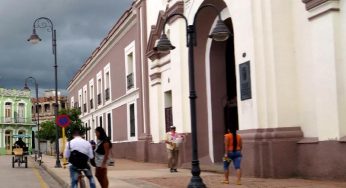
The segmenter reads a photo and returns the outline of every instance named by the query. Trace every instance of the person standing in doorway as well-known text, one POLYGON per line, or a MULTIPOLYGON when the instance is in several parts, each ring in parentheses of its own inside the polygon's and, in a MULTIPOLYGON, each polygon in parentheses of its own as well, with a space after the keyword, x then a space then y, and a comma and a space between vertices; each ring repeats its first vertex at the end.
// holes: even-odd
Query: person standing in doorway
POLYGON ((102 127, 98 127, 95 129, 95 133, 97 138, 97 142, 95 151, 95 155, 96 171, 95 175, 99 182, 102 188, 108 188, 109 184, 109 183, 107 175, 107 163, 109 156, 110 150, 112 146, 112 145, 103 128, 102 127))
POLYGON ((168 166, 170 170, 170 172, 178 172, 177 169, 178 162, 179 156, 179 145, 183 140, 183 136, 179 134, 176 132, 176 128, 175 126, 171 126, 170 129, 170 131, 165 134, 165 136, 164 140, 166 144, 167 151, 168 157, 168 166))
POLYGON ((222 183, 229 184, 229 166, 232 161, 233 161, 234 168, 236 169, 237 181, 237 185, 241 185, 241 172, 240 168, 242 155, 241 153, 242 147, 242 140, 239 134, 236 133, 236 130, 231 131, 229 128, 224 136, 225 151, 224 156, 224 174, 225 178, 222 182, 222 183))

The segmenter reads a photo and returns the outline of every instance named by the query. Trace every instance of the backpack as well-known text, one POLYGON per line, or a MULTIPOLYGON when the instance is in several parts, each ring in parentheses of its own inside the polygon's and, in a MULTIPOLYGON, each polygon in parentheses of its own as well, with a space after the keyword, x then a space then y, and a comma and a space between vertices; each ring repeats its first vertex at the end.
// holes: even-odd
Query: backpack
POLYGON ((68 161, 74 166, 79 169, 84 169, 89 168, 88 162, 89 158, 87 155, 80 152, 76 150, 71 151, 70 143, 70 141, 68 145, 70 152, 70 156, 68 161))

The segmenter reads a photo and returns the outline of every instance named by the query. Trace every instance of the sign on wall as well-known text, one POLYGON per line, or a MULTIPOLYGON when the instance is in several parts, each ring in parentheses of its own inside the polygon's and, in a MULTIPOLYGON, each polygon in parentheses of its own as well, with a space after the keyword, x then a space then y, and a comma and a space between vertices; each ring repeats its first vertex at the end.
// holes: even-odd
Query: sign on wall
POLYGON ((252 98, 251 83, 251 76, 250 65, 250 61, 249 61, 239 64, 240 83, 240 88, 241 98, 242 102, 244 100, 250 99, 252 98))

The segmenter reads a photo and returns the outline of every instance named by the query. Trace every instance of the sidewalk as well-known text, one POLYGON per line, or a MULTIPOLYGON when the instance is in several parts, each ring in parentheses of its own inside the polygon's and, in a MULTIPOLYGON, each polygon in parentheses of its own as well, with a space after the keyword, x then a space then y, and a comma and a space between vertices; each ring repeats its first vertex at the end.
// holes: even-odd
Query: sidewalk
MULTIPOLYGON (((180 188, 187 187, 189 181, 191 177, 190 170, 180 168, 178 173, 170 173, 165 164, 145 163, 122 159, 115 159, 115 166, 108 167, 108 175, 110 183, 110 188, 166 188, 180 188)), ((207 172, 202 172, 202 177, 207 187, 214 188, 239 187, 240 188, 288 188, 286 187, 295 188, 346 188, 346 182, 317 181, 315 180, 291 179, 272 179, 250 178, 243 178, 242 181, 243 185, 239 186, 235 185, 235 177, 230 177, 230 185, 224 185, 219 182, 222 180, 222 174, 207 172)), ((55 164, 55 158, 51 156, 43 156, 43 167, 64 187, 69 187, 69 173, 68 169, 60 168, 54 168, 55 164)))

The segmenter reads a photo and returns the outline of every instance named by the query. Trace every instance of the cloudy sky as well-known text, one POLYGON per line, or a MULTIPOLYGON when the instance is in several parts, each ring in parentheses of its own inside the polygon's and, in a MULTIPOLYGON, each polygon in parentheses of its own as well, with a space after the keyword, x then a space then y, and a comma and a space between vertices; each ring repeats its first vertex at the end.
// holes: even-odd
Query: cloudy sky
POLYGON ((54 61, 52 51, 51 34, 44 29, 37 29, 37 33, 42 40, 39 44, 33 45, 27 41, 32 32, 33 23, 36 18, 43 17, 47 17, 52 20, 57 33, 57 45, 58 71, 59 89, 65 90, 69 81, 82 64, 99 44, 117 20, 130 6, 133 0, 32 0, 0 0, 0 87, 22 89, 24 85, 24 80, 29 76, 35 77, 39 85, 41 91, 47 89, 54 88, 54 61))

